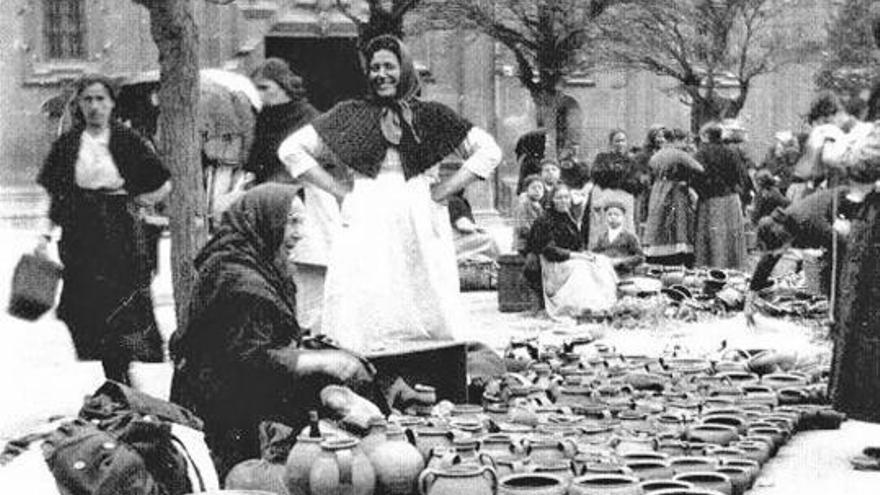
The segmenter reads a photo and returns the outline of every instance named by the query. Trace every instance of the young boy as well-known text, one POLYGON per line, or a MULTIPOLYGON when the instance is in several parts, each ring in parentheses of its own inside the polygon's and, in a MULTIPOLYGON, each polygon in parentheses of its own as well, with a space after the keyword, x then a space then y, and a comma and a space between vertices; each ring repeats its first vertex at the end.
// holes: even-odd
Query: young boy
POLYGON ((516 251, 521 253, 525 253, 529 232, 534 221, 543 214, 544 210, 542 206, 542 202, 545 196, 545 186, 543 181, 540 176, 535 173, 524 178, 523 183, 525 191, 518 196, 513 212, 514 226, 514 235, 513 246, 516 251))
POLYGON ((620 277, 630 276, 637 266, 644 262, 644 257, 638 237, 634 234, 624 229, 625 206, 621 202, 611 201, 605 205, 604 210, 607 230, 599 239, 593 251, 611 258, 613 266, 620 277))

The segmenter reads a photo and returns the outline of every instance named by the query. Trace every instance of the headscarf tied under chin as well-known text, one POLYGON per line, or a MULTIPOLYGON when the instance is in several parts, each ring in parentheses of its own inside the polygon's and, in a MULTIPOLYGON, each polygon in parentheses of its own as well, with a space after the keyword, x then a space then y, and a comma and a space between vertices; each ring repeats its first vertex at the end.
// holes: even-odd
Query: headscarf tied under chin
POLYGON ((396 96, 392 99, 378 96, 371 87, 368 99, 380 103, 383 107, 380 124, 383 135, 388 142, 396 146, 400 144, 403 138, 404 124, 411 133, 414 140, 417 144, 422 142, 413 124, 413 114, 411 103, 417 95, 420 89, 420 82, 412 59, 406 46, 394 36, 388 35, 382 35, 371 40, 364 50, 364 64, 368 75, 371 61, 375 53, 380 50, 386 50, 392 52, 397 57, 400 67, 400 77, 398 81, 396 96))

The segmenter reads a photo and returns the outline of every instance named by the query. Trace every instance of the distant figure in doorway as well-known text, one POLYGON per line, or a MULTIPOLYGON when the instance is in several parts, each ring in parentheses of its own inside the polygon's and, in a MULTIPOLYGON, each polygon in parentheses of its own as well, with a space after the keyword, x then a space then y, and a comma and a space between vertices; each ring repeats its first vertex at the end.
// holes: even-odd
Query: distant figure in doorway
POLYGON ((541 169, 541 162, 544 158, 546 145, 546 131, 542 130, 535 130, 522 135, 517 141, 515 148, 515 153, 518 166, 518 179, 516 191, 517 196, 525 191, 525 178, 531 175, 536 174, 540 175, 541 169))

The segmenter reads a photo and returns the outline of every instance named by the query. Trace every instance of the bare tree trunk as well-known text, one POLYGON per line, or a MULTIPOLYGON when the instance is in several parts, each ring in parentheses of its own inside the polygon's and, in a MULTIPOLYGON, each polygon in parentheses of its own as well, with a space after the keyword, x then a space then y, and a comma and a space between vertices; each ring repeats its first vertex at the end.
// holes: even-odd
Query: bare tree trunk
POLYGON ((552 158, 557 158, 557 118, 559 99, 559 93, 554 91, 541 90, 541 92, 533 93, 532 97, 536 105, 536 122, 537 126, 546 129, 546 142, 545 157, 552 158))
POLYGON ((197 113, 199 94, 199 46, 198 33, 193 14, 193 0, 134 0, 149 9, 152 36, 159 50, 160 79, 159 154, 171 171, 173 188, 169 201, 170 211, 172 279, 177 323, 178 327, 185 327, 185 314, 195 276, 193 260, 207 238, 206 223, 206 205, 200 158, 200 143, 197 126, 197 113))

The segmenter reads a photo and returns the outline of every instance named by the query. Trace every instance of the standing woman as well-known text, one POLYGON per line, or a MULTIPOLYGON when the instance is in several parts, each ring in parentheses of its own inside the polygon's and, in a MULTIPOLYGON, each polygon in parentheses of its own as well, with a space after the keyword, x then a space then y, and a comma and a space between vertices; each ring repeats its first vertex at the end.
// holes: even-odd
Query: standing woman
POLYGON ((609 151, 597 154, 591 173, 591 178, 594 186, 590 194, 589 206, 590 210, 588 248, 592 250, 597 244, 606 231, 605 208, 610 202, 621 203, 624 207, 624 227, 627 231, 636 233, 635 212, 635 201, 632 192, 635 167, 635 162, 628 150, 627 134, 622 129, 615 129, 609 133, 609 151))
POLYGON ((650 158, 649 165, 656 178, 650 193, 648 216, 643 239, 644 252, 650 263, 665 265, 683 265, 691 268, 694 260, 695 210, 696 205, 690 190, 690 181, 704 170, 703 166, 685 151, 687 135, 681 129, 674 129, 670 134, 670 142, 650 158))
POLYGON ((76 84, 75 95, 74 127, 55 141, 37 179, 50 195, 49 221, 61 230, 59 252, 63 266, 63 287, 57 314, 70 331, 79 359, 101 359, 106 378, 129 384, 128 368, 132 361, 160 362, 163 358, 162 343, 154 315, 150 289, 151 278, 148 248, 140 208, 161 200, 170 190, 169 174, 150 144, 135 132, 115 121, 113 114, 117 93, 111 79, 98 75, 86 75, 76 84))
POLYGON ((420 86, 408 50, 397 38, 385 35, 371 40, 364 52, 370 91, 365 99, 342 102, 284 141, 278 153, 292 175, 332 193, 342 204, 342 229, 334 240, 327 275, 322 331, 350 350, 365 352, 386 348, 401 341, 452 340, 462 324, 458 276, 448 211, 445 204, 449 197, 477 179, 486 179, 501 160, 501 152, 493 138, 441 104, 415 99, 420 86), (349 189, 320 166, 317 158, 328 152, 354 172, 354 184, 349 189), (457 149, 466 158, 460 169, 444 181, 438 181, 438 162, 457 149))
POLYGON ((693 181, 693 186, 698 195, 695 246, 696 266, 706 267, 741 269, 745 267, 746 255, 744 228, 745 224, 740 193, 748 190, 748 185, 743 183, 746 177, 745 164, 742 160, 739 153, 722 143, 722 130, 718 123, 706 125, 701 133, 703 141, 695 157, 705 170, 693 181))

